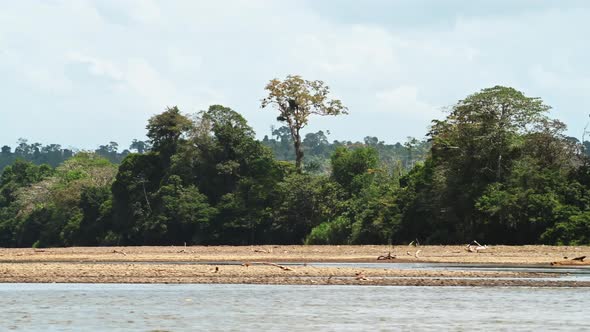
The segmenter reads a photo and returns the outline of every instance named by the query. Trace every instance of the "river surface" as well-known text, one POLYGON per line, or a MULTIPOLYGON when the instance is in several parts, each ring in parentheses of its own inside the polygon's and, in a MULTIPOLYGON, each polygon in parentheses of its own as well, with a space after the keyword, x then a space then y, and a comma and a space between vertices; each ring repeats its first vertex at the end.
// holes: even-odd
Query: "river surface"
POLYGON ((590 306, 590 290, 583 288, 471 287, 316 286, 270 285, 214 285, 192 284, 172 285, 152 284, 0 284, 0 331, 266 331, 468 331, 472 330, 493 331, 590 331, 588 312, 590 306))

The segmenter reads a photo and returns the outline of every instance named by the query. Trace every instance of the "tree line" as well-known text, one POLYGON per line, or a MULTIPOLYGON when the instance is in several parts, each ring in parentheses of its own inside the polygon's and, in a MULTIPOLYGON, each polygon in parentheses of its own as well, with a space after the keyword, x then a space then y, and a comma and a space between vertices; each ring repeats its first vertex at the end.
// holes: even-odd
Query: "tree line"
MULTIPOLYGON (((302 149, 305 154, 305 172, 317 174, 328 174, 330 167, 330 157, 338 147, 354 148, 367 146, 374 147, 378 152, 382 165, 393 171, 403 172, 410 170, 416 163, 425 160, 431 144, 426 140, 419 140, 410 136, 402 143, 388 144, 374 136, 367 136, 361 141, 343 141, 335 140, 330 143, 328 137, 330 132, 321 130, 314 133, 307 133, 302 140, 302 149)), ((108 160, 118 166, 129 153, 144 153, 150 149, 149 142, 136 139, 133 140, 129 147, 120 151, 120 144, 112 141, 93 150, 82 150, 75 148, 64 148, 59 144, 51 144, 31 143, 26 139, 20 137, 14 150, 11 146, 5 145, 0 148, 0 170, 13 163, 18 159, 29 161, 36 165, 45 164, 56 167, 80 152, 93 153, 108 160)), ((293 143, 288 127, 283 126, 276 128, 271 128, 271 135, 265 135, 261 142, 265 146, 271 149, 276 159, 286 161, 295 161, 295 154, 293 150, 293 143)))
POLYGON ((118 162, 96 152, 78 152, 57 165, 40 164, 19 157, 3 170, 0 180, 0 246, 30 247, 86 245, 279 244, 371 244, 407 243, 417 239, 422 243, 439 244, 464 243, 474 240, 508 244, 590 244, 590 144, 565 136, 565 124, 548 116, 549 107, 540 99, 529 97, 512 88, 497 86, 474 93, 452 106, 446 119, 433 122, 426 142, 409 139, 406 144, 388 145, 371 136, 359 143, 341 142, 328 143, 324 132, 305 135, 301 133, 311 114, 338 115, 347 111, 341 102, 330 98, 329 89, 320 81, 306 81, 297 76, 289 76, 284 81, 274 80, 267 86, 268 97, 262 102, 264 107, 274 107, 283 126, 273 130, 273 137, 259 141, 243 116, 228 107, 216 104, 197 114, 183 114, 176 106, 150 118, 146 127, 148 140, 141 151, 129 152, 118 162))
MULTIPOLYGON (((0 149, 0 171, 7 166, 12 164, 19 159, 32 162, 37 165, 46 164, 53 167, 56 167, 76 154, 81 151, 76 148, 65 148, 58 144, 52 144, 44 145, 38 142, 30 143, 26 138, 20 138, 14 150, 11 146, 3 145, 0 149)), ((92 151, 82 151, 83 152, 92 152, 97 155, 106 159, 113 163, 118 164, 129 154, 133 152, 143 153, 149 149, 149 143, 144 141, 134 139, 128 149, 119 152, 119 144, 112 141, 105 145, 101 145, 96 149, 92 151)))

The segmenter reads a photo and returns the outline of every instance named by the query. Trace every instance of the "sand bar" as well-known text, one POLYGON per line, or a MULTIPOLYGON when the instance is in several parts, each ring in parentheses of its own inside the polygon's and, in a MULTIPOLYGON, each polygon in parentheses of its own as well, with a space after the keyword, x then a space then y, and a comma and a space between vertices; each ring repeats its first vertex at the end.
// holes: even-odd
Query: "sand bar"
POLYGON ((544 280, 548 275, 543 273, 463 270, 459 271, 392 269, 386 264, 414 262, 532 265, 549 267, 551 262, 587 255, 590 257, 590 247, 524 246, 491 246, 479 252, 468 252, 464 246, 245 246, 238 247, 227 246, 169 247, 88 247, 33 249, 0 249, 0 282, 117 283, 238 283, 261 284, 310 284, 413 285, 440 286, 530 286, 568 287, 590 287, 590 281, 544 280), (319 262, 366 262, 383 264, 383 268, 330 267, 313 265, 319 262), (296 262, 301 264, 287 265, 288 269, 263 264, 267 262, 283 263, 296 262), (378 262, 377 257, 390 254, 396 258, 378 262))

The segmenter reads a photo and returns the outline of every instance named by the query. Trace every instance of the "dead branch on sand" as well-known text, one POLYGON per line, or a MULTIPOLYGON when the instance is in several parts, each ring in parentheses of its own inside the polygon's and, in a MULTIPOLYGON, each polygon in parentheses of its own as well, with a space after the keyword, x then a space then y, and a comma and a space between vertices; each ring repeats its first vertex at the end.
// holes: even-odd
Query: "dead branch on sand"
POLYGON ((369 280, 364 274, 363 272, 357 272, 355 275, 355 279, 361 281, 365 281, 369 280))
POLYGON ((585 266, 590 265, 590 261, 585 261, 583 260, 587 257, 585 256, 580 256, 572 259, 559 261, 551 262, 550 265, 553 266, 564 266, 579 265, 583 265, 585 266))
POLYGON ((478 252, 484 250, 488 249, 487 245, 482 245, 476 241, 474 240, 473 242, 467 245, 466 250, 466 251, 471 252, 480 253, 478 252))
POLYGON ((388 254, 386 255, 382 255, 377 257, 377 260, 391 260, 396 258, 395 256, 390 253, 392 252, 388 252, 388 254))
POLYGON ((247 267, 248 267, 251 265, 265 265, 277 267, 285 271, 293 271, 293 269, 289 268, 289 267, 273 263, 269 262, 245 262, 240 265, 247 267))
POLYGON ((286 271, 293 271, 292 269, 286 266, 281 265, 273 263, 268 262, 264 262, 261 264, 265 265, 274 266, 286 271))

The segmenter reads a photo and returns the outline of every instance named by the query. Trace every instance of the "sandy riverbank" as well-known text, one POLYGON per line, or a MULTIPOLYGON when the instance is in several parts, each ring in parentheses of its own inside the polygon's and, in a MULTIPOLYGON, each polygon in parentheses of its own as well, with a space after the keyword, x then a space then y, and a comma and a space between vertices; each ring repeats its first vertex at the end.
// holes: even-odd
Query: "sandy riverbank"
POLYGON ((473 286, 579 286, 590 287, 590 281, 576 281, 542 280, 546 275, 536 273, 506 272, 417 270, 381 268, 363 268, 314 266, 314 262, 379 262, 383 264, 394 262, 471 263, 482 264, 534 264, 549 267, 552 262, 586 255, 590 257, 590 247, 518 246, 492 246, 478 253, 466 251, 464 246, 260 246, 212 246, 208 247, 107 247, 31 249, 0 249, 0 282, 76 282, 99 283, 241 283, 264 284, 355 284, 378 285, 450 285, 473 286), (289 266, 288 270, 261 264, 264 262, 289 262, 308 263, 289 266), (377 261, 377 257, 390 253, 397 258, 385 261, 377 261))
POLYGON ((590 246, 491 246, 477 253, 467 251, 464 246, 368 246, 205 246, 183 247, 171 246, 149 247, 83 247, 36 249, 28 248, 0 249, 0 262, 81 262, 85 261, 108 262, 169 262, 173 261, 186 262, 240 262, 257 261, 280 262, 375 262, 378 256, 390 254, 396 257, 392 262, 418 262, 502 264, 545 264, 581 256, 588 256, 590 261, 590 246))

